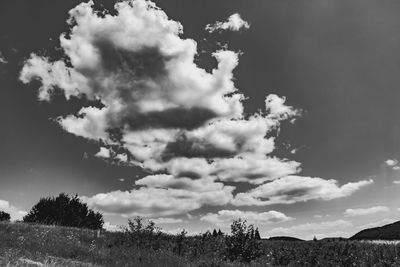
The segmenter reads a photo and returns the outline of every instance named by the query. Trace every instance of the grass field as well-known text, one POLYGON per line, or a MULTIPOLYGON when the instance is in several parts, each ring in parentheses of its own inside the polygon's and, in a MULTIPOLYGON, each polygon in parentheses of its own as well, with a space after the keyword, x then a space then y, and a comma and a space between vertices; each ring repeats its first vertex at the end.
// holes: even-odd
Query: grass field
POLYGON ((354 241, 336 241, 328 242, 318 241, 296 242, 259 240, 254 248, 257 252, 257 257, 250 262, 230 261, 226 253, 226 237, 206 237, 202 236, 192 237, 173 236, 164 234, 144 239, 139 242, 125 233, 101 232, 100 236, 94 231, 63 227, 55 227, 17 223, 0 223, 0 266, 335 266, 400 266, 400 245, 392 244, 377 244, 354 241))

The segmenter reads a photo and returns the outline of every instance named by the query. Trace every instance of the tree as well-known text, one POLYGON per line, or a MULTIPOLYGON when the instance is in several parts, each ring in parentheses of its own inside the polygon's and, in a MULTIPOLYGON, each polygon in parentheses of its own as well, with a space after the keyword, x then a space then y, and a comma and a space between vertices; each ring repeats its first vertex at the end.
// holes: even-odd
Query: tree
POLYGON ((51 197, 41 198, 39 202, 33 206, 31 210, 23 219, 24 222, 29 222, 52 225, 56 225, 74 227, 93 229, 101 229, 104 222, 103 215, 88 208, 87 204, 81 202, 81 201, 77 195, 71 197, 64 193, 60 193, 58 197, 51 197))
POLYGON ((228 258, 232 260, 238 260, 248 262, 256 258, 260 255, 259 241, 255 239, 254 225, 247 225, 247 221, 239 219, 232 222, 231 227, 231 235, 227 239, 227 246, 228 258))
POLYGON ((223 236, 223 234, 221 230, 219 229, 217 234, 219 235, 217 236, 223 236))
POLYGON ((128 227, 124 230, 130 238, 130 242, 135 245, 139 248, 150 248, 157 249, 158 245, 157 241, 161 234, 161 229, 155 226, 154 222, 150 220, 146 220, 138 215, 137 217, 128 220, 128 227))
POLYGON ((217 231, 215 230, 217 229, 214 229, 212 235, 214 236, 212 237, 217 237, 218 235, 217 231))
POLYGON ((257 240, 261 240, 261 238, 258 228, 258 226, 255 231, 254 238, 257 240))
POLYGON ((3 211, 0 211, 0 221, 10 221, 10 214, 3 211))

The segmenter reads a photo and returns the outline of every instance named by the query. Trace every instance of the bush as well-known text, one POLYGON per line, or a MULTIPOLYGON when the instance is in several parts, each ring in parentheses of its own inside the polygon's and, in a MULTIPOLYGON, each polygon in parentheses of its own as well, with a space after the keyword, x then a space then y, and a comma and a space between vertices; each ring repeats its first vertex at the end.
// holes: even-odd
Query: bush
POLYGON ((0 221, 10 221, 10 214, 3 211, 0 211, 0 221))
POLYGON ((73 197, 68 196, 67 194, 62 193, 57 197, 53 197, 41 198, 39 202, 33 206, 31 210, 23 219, 24 222, 31 222, 43 224, 64 226, 94 229, 101 229, 104 222, 102 214, 89 209, 86 204, 81 202, 77 195, 73 197))

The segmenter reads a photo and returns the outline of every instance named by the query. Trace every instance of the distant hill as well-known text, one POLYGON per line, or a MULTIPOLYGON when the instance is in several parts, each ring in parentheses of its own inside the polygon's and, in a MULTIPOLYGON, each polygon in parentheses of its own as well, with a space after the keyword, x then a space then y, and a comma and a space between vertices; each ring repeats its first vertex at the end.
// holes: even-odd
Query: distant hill
POLYGON ((377 227, 363 230, 359 232, 350 238, 352 240, 400 240, 400 221, 397 222, 385 225, 381 227, 377 227))
POLYGON ((274 236, 276 237, 271 237, 268 239, 265 240, 274 241, 305 241, 303 240, 298 238, 287 236, 274 236))

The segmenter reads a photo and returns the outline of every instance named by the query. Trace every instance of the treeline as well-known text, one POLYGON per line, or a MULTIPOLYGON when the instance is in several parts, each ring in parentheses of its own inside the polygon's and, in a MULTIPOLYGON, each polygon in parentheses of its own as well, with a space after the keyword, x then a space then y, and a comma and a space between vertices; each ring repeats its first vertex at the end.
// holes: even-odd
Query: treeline
MULTIPOLYGON (((41 198, 37 204, 32 207, 28 214, 23 217, 23 222, 30 223, 36 223, 40 224, 73 227, 91 229, 93 230, 102 229, 104 222, 103 215, 88 208, 87 204, 81 202, 78 196, 70 196, 62 192, 58 197, 49 197, 41 198)), ((0 210, 0 221, 10 221, 10 214, 0 210)))

